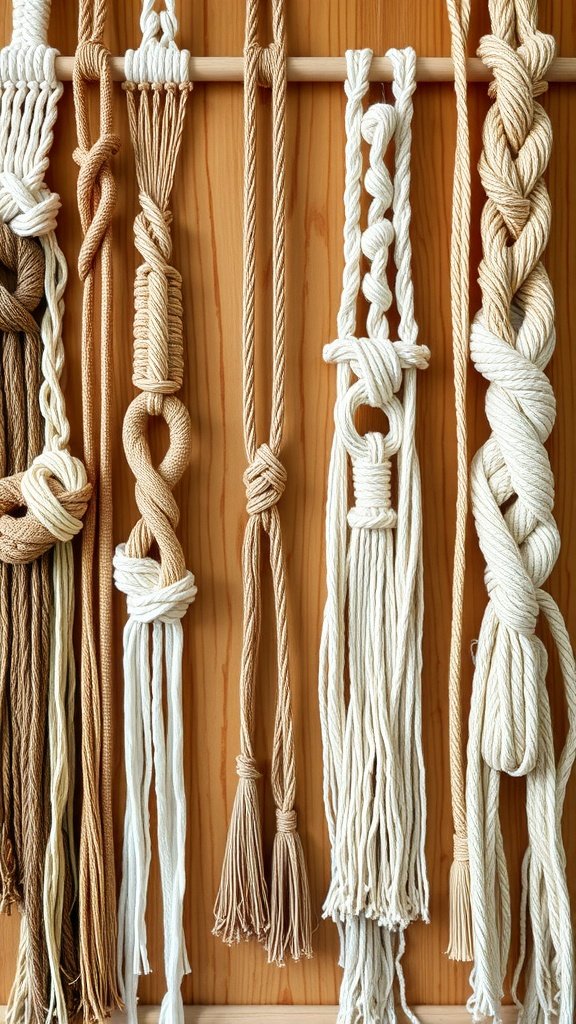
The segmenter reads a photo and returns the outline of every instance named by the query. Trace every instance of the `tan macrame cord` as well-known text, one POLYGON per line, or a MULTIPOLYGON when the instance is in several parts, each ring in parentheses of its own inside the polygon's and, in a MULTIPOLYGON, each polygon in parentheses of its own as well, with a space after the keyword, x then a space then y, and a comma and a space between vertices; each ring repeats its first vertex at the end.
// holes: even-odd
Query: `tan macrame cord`
POLYGON ((285 566, 278 503, 286 484, 286 472, 279 459, 284 423, 285 399, 285 188, 286 46, 284 0, 272 0, 273 43, 263 49, 258 43, 258 0, 248 0, 246 8, 244 103, 244 267, 243 290, 243 391, 244 435, 248 466, 244 475, 248 514, 243 547, 244 626, 240 679, 240 754, 237 759, 238 785, 230 822, 219 891, 215 906, 215 933, 229 944, 254 935, 267 947, 269 961, 282 964, 287 953, 294 959, 311 955, 311 908, 306 866, 294 807, 296 792, 294 745, 288 655, 285 566), (272 87, 272 117, 273 247, 272 402, 268 442, 257 443, 255 397, 256 207, 256 135, 258 83, 272 87), (276 820, 269 899, 265 875, 257 781, 260 776, 253 749, 254 704, 261 617, 261 546, 263 533, 268 536, 276 621, 276 648, 277 694, 271 774, 276 820))

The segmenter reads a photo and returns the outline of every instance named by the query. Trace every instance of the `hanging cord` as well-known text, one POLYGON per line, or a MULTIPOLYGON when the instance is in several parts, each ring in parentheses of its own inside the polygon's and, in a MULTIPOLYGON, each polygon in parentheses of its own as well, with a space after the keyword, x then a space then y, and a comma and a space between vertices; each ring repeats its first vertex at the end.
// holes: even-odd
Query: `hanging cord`
POLYGON ((116 188, 109 159, 119 150, 119 139, 112 129, 112 84, 109 52, 102 42, 107 10, 106 0, 80 0, 78 45, 74 65, 73 80, 78 146, 73 156, 79 167, 77 197, 83 238, 78 261, 78 272, 83 285, 82 328, 82 391, 84 462, 95 491, 86 516, 82 540, 81 620, 82 624, 81 668, 80 672, 82 795, 79 868, 80 977, 84 1020, 102 1021, 119 1002, 116 980, 116 903, 111 794, 111 672, 112 656, 111 601, 112 581, 112 509, 110 423, 111 401, 111 353, 113 312, 112 220, 116 199, 116 188), (89 120, 89 99, 92 83, 98 83, 99 105, 99 131, 94 139, 89 120), (99 347, 100 378, 99 443, 97 437, 95 409, 97 343, 99 347), (96 325, 95 293, 100 284, 99 329, 96 325))
POLYGON ((471 173, 467 99, 466 48, 470 17, 470 0, 446 0, 451 33, 451 51, 453 60, 457 115, 456 142, 453 185, 450 266, 451 305, 457 453, 457 482, 456 515, 452 588, 452 610, 449 671, 449 750, 453 827, 453 861, 450 872, 449 895, 450 902, 448 956, 453 960, 468 961, 472 959, 470 884, 466 814, 464 754, 462 732, 461 678, 462 630, 466 560, 466 531, 468 515, 468 476, 466 394, 469 336, 469 284, 471 173))
POLYGON ((154 773, 164 929, 164 959, 167 990, 160 1011, 160 1024, 184 1024, 181 984, 184 973, 189 971, 183 925, 185 881, 186 812, 183 754, 182 683, 183 631, 181 620, 197 594, 193 574, 186 569, 183 551, 175 533, 180 513, 172 492, 190 462, 191 426, 188 412, 176 395, 182 386, 184 363, 181 275, 171 264, 172 247, 170 202, 189 92, 189 52, 177 48, 174 38, 178 28, 173 3, 157 14, 152 3, 145 3, 141 15, 142 47, 126 54, 126 92, 141 210, 134 221, 135 244, 142 258, 135 281, 134 360, 133 384, 141 391, 126 412, 123 435, 126 457, 136 479, 136 499, 141 516, 125 545, 118 545, 114 560, 116 586, 126 594, 129 618, 124 631, 126 802, 122 882, 119 912, 118 961, 119 983, 129 1023, 137 1024, 137 976, 149 972, 146 935, 146 908, 151 849, 149 822, 149 791, 154 773), (153 465, 147 434, 150 417, 162 417, 169 430, 169 448, 158 468, 153 465), (164 723, 164 679, 166 686, 167 727, 164 723), (149 557, 154 544, 160 558, 149 557))
MULTIPOLYGON (((19 681, 3 659, 2 694, 22 722, 10 722, 6 702, 2 710, 2 752, 4 807, 3 836, 10 836, 8 790, 13 787, 18 763, 25 776, 21 797, 14 785, 14 811, 22 817, 22 857, 24 918, 22 923, 18 970, 7 1014, 11 1021, 44 1019, 47 1013, 64 1022, 77 1006, 77 964, 71 917, 75 880, 71 773, 74 760, 73 711, 75 676, 71 634, 74 610, 74 578, 71 539, 80 531, 90 492, 84 466, 69 453, 70 430, 60 381, 64 360, 62 333, 63 299, 68 270, 54 233, 60 198, 48 190, 44 181, 62 87, 55 75, 56 51, 46 45, 50 3, 14 0, 12 42, 0 52, 3 124, 0 160, 0 223, 18 239, 39 239, 42 262, 41 296, 45 299, 40 324, 41 351, 36 339, 25 346, 26 419, 10 397, 5 409, 5 426, 10 434, 10 419, 14 414, 29 433, 28 453, 17 461, 22 472, 0 482, 0 552, 3 562, 23 563, 11 573, 23 599, 24 578, 29 575, 28 615, 16 616, 10 608, 5 568, 2 579, 2 619, 16 632, 26 629, 36 669, 19 681), (5 749, 13 738, 12 760, 5 749), (53 548, 52 560, 42 557, 53 548)), ((5 233, 4 254, 16 275, 25 265, 23 249, 17 247, 15 256, 5 233)), ((9 889, 11 872, 19 867, 9 855, 7 871, 4 841, 0 855, 3 886, 9 889)), ((17 640, 11 654, 12 664, 20 644, 17 640)))
POLYGON ((372 54, 368 50, 347 52, 346 165, 343 290, 338 320, 339 338, 325 347, 324 358, 338 367, 335 433, 329 471, 326 527, 328 576, 320 661, 320 704, 324 751, 326 807, 332 848, 332 879, 323 912, 340 926, 342 978, 339 1018, 340 1023, 396 1021, 393 981, 398 978, 401 1005, 411 1021, 416 1019, 407 1006, 401 961, 405 945, 404 931, 412 919, 428 919, 428 887, 424 855, 426 809, 421 734, 421 651, 423 614, 420 475, 415 447, 416 371, 428 366, 429 349, 417 343, 412 287, 409 202, 412 100, 415 84, 416 53, 409 49, 388 51, 394 70, 394 104, 375 104, 362 114, 372 54), (395 299, 400 316, 399 341, 391 341, 386 314, 394 298, 385 277, 389 250, 393 244, 396 267, 395 299), (389 431, 358 434, 355 414, 363 405, 383 410, 389 431), (368 303, 367 338, 354 337, 362 251, 371 264, 361 286, 368 303), (369 145, 370 166, 364 181, 371 198, 366 231, 360 232, 362 159, 361 136, 369 145), (390 141, 395 140, 395 169, 393 181, 384 160, 390 141), (355 503, 348 509, 347 459, 351 461, 355 503), (397 511, 392 508, 392 460, 396 455, 397 511))
POLYGON ((545 370, 555 347, 554 300, 551 283, 541 260, 550 233, 551 206, 544 179, 553 141, 550 119, 536 98, 546 90, 544 78, 556 50, 553 38, 538 31, 535 0, 492 0, 490 7, 492 34, 482 38, 479 54, 495 76, 488 93, 493 101, 484 124, 480 175, 487 197, 481 220, 483 256, 479 271, 483 304, 472 325, 471 354, 476 369, 487 379, 486 412, 492 434, 471 462, 472 507, 480 545, 486 562, 485 576, 489 598, 478 641, 469 732, 467 798, 474 954, 470 1011, 499 1022, 510 940, 511 916, 507 869, 499 818, 500 773, 526 777, 526 805, 529 845, 523 864, 519 959, 511 990, 524 1021, 573 1024, 575 1008, 573 939, 561 823, 565 791, 576 751, 576 676, 573 652, 562 616, 553 598, 541 588, 552 572, 560 547, 559 531, 553 517, 554 481, 545 445, 555 421, 555 398, 545 370), (567 737, 556 764, 547 681, 547 652, 535 629, 541 612, 558 655, 567 704, 567 737), (528 917, 532 936, 523 1007, 517 992, 526 952, 528 917))
POLYGON ((229 944, 254 935, 267 947, 269 961, 282 965, 287 952, 293 959, 311 956, 311 908, 306 866, 294 807, 296 792, 295 765, 288 655, 285 566, 280 520, 277 505, 286 484, 286 472, 279 459, 284 423, 285 399, 285 167, 286 43, 284 1, 272 0, 273 43, 263 49, 258 42, 258 0, 247 0, 246 15, 244 103, 244 267, 243 290, 243 396, 245 448, 249 465, 244 475, 248 514, 243 547, 244 616, 240 688, 240 754, 237 759, 238 785, 228 832, 219 892, 216 900, 214 933, 229 944), (257 84, 272 87, 273 208, 273 319, 272 342, 273 374, 271 422, 268 442, 257 445, 255 403, 256 175, 257 84), (260 776, 255 759, 253 745, 255 687, 260 633, 261 603, 260 557, 262 533, 268 534, 276 620, 277 695, 271 773, 272 790, 276 809, 276 833, 274 839, 269 903, 264 868, 257 780, 260 776))

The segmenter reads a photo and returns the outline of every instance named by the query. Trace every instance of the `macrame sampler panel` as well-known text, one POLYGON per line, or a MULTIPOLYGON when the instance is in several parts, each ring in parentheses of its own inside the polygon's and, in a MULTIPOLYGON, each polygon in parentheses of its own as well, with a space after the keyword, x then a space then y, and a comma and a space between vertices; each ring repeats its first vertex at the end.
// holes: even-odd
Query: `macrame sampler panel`
MULTIPOLYGON (((337 373, 322 361, 323 346, 333 340, 341 289, 345 127, 343 83, 288 84, 286 114, 286 349, 285 415, 280 456, 288 481, 278 506, 287 568, 287 616, 296 768, 298 829, 306 857, 311 898, 313 955, 276 970, 258 942, 227 946, 212 935, 213 911, 236 788, 242 619, 241 555, 246 506, 242 405, 242 288, 243 100, 241 83, 196 84, 189 98, 171 200, 172 265, 182 274, 184 373, 179 397, 191 415, 190 466, 173 491, 181 515, 176 532, 199 592, 182 622, 185 652, 183 666, 184 776, 187 799, 186 888, 183 915, 190 972, 182 981, 184 1004, 336 1004, 340 986, 337 929, 320 916, 330 877, 330 850, 323 805, 321 732, 318 710, 318 652, 325 595, 325 502, 337 373)), ((412 270, 419 341, 433 353, 427 370, 419 374, 416 436, 422 485, 424 598, 422 732, 427 798, 427 863, 430 923, 412 922, 402 963, 411 1006, 464 1003, 469 994, 469 965, 448 960, 448 879, 453 852, 448 753, 448 692, 456 465, 449 260, 456 106, 451 84, 419 83, 413 98, 411 189, 412 270)), ((553 211, 545 261, 555 292, 557 344, 548 369, 557 401, 557 417, 548 447, 556 485, 554 513, 562 541, 558 562, 545 586, 561 606, 572 636, 576 635, 576 447, 576 224, 571 228, 576 208, 576 84, 557 84, 540 98, 552 121, 553 147, 546 178, 553 211)), ((117 81, 113 84, 113 129, 121 144, 110 160, 118 193, 113 225, 114 307, 110 420, 114 542, 126 541, 139 515, 122 446, 122 420, 133 397, 133 283, 140 257, 134 246, 133 224, 140 209, 126 97, 117 81)), ((418 54, 446 56, 451 44, 445 1, 288 0, 287 49, 293 55, 343 54, 348 48, 369 46, 376 54, 411 45, 418 54)), ((81 336, 82 289, 76 267, 82 236, 76 201, 75 126, 72 83, 67 82, 60 100, 46 184, 61 196, 57 235, 69 267, 63 332, 66 354, 64 385, 72 454, 82 459, 81 336)), ((258 87, 255 411, 258 441, 267 438, 270 424, 272 291, 272 104, 270 90, 258 87)), ((259 790, 267 871, 277 825, 270 781, 276 690, 273 592, 265 537, 262 543, 262 627, 256 682, 254 755, 265 782, 259 790)), ((180 2, 178 45, 200 55, 242 54, 245 43, 245 4, 236 0, 180 2)), ((122 635, 127 601, 116 590, 112 598, 111 760, 115 864, 120 884, 125 797, 122 635)), ((483 305, 475 273, 482 257, 479 219, 485 196, 475 168, 482 149, 481 129, 490 103, 486 83, 469 84, 472 185, 470 315, 483 305)), ((518 780, 503 779, 499 798, 514 912, 510 962, 517 957, 521 859, 526 842, 524 797, 517 799, 518 780)), ((470 523, 462 637, 462 702, 467 710, 474 667, 471 652, 485 609, 484 562, 470 523)), ((139 1002, 160 1005, 164 996, 162 882, 155 852, 148 882, 147 953, 154 972, 138 981, 139 1002)), ((141 0, 110 1, 104 42, 113 55, 139 44, 141 0)), ((539 0, 539 28, 555 36, 559 54, 576 55, 576 33, 571 0, 539 0)), ((485 414, 485 383, 470 363, 468 378, 468 447, 471 455, 481 448, 490 433, 485 414)), ((19 913, 0 917, 0 1005, 8 1003, 18 953, 19 913)), ((74 54, 77 41, 77 4, 53 0, 48 42, 63 54, 74 54)), ((547 682, 558 741, 562 739, 563 686, 552 647, 547 682)), ((568 864, 576 864, 576 782, 567 787, 564 837, 568 864)), ((489 30, 487 3, 473 4, 468 53, 489 30)), ((148 435, 155 462, 165 449, 166 431, 152 418, 148 435)), ((370 84, 364 103, 394 103, 390 85, 370 84)), ((378 410, 361 409, 361 430, 387 429, 378 410)), ((10 41, 11 4, 0 6, 0 44, 10 41)), ((272 40, 272 26, 262 19, 260 42, 272 40)), ((568 872, 573 907, 576 899, 576 871, 568 872)), ((391 311, 391 334, 397 337, 398 321, 391 311)), ((367 309, 359 302, 359 323, 365 323, 367 309)), ((151 834, 156 845, 156 817, 152 809, 151 834)))

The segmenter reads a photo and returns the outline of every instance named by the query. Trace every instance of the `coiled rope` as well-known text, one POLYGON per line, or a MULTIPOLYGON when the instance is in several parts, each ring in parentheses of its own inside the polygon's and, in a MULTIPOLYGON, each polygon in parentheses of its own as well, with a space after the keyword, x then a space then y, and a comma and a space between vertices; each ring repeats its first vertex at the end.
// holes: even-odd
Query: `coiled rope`
POLYGON ((412 287, 409 202, 412 100, 415 84, 415 52, 392 49, 394 104, 377 103, 362 113, 372 56, 371 50, 347 51, 346 161, 343 288, 338 319, 338 339, 325 347, 324 358, 338 367, 335 430, 329 469, 326 516, 327 592, 320 655, 319 693, 324 755, 324 792, 332 855, 332 876, 323 912, 340 926, 342 979, 339 1016, 341 1024, 396 1022, 393 983, 397 976, 402 1007, 412 1022, 416 1019, 407 1006, 401 962, 408 923, 418 918, 428 920, 428 886, 424 854, 426 807, 421 739, 421 651, 423 614, 420 474, 415 445, 416 371, 427 367, 430 350, 417 343, 412 287), (384 411, 388 422, 388 432, 358 433, 355 415, 363 405, 384 411), (387 281, 388 252, 392 246, 396 267, 395 298, 400 318, 398 340, 391 341, 387 314, 394 298, 387 281), (362 138, 370 147, 365 189, 372 198, 366 230, 361 231, 362 138), (368 307, 365 337, 356 338, 357 301, 361 283, 368 307), (395 144, 393 180, 384 161, 390 142, 395 144), (354 504, 349 508, 348 461, 352 469, 354 504), (397 508, 392 508, 393 457, 397 508), (361 282, 362 253, 370 265, 361 282))
POLYGON ((84 463, 94 490, 82 537, 81 625, 82 629, 80 687, 82 794, 79 861, 79 939, 82 1009, 86 1021, 102 1021, 119 1002, 116 979, 116 896, 111 799, 111 698, 113 650, 111 620, 112 563, 112 514, 110 422, 111 400, 111 354, 113 319, 112 221, 117 191, 109 161, 121 144, 113 129, 110 55, 103 42, 108 0, 80 0, 78 40, 73 73, 73 83, 78 145, 73 156, 78 165, 77 199, 83 237, 78 260, 78 273, 83 286, 82 323, 82 394, 84 463), (89 114, 89 99, 95 85, 98 92, 98 135, 93 138, 89 114), (99 351, 100 381, 96 379, 97 347, 99 351), (96 416, 95 398, 100 391, 100 409, 96 416), (96 312, 96 295, 99 287, 101 307, 96 312))
POLYGON ((243 289, 243 400, 245 449, 249 465, 244 473, 248 515, 243 544, 244 619, 240 685, 240 753, 237 759, 238 785, 228 832, 219 892, 216 900, 214 933, 230 944, 254 935, 267 947, 269 961, 282 964, 287 953, 294 959, 311 955, 311 911, 307 872, 295 811, 296 781, 288 654, 285 565, 278 504, 286 483, 286 472, 279 458, 284 424, 285 396, 285 159, 286 54, 284 0, 272 0, 273 42, 264 49, 258 44, 258 0, 247 0, 246 13, 244 103, 244 266, 243 289), (258 83, 272 87, 273 272, 272 399, 269 441, 257 444, 255 398, 256 191, 256 139, 258 83), (276 811, 276 831, 273 846, 270 901, 265 876, 257 782, 260 775, 254 755, 253 734, 261 607, 260 557, 263 532, 268 535, 276 620, 277 698, 272 756, 271 781, 276 811))
POLYGON ((145 2, 141 13, 142 44, 126 54, 126 94, 141 208, 134 223, 135 245, 143 260, 136 272, 135 297, 133 384, 141 391, 126 411, 123 434, 126 457, 136 480, 135 493, 140 516, 125 545, 118 545, 114 560, 116 586, 127 595, 128 620, 124 632, 124 691, 127 797, 124 828, 123 873, 119 911, 118 966, 121 992, 129 1024, 136 1024, 138 975, 149 972, 145 915, 151 850, 148 803, 153 774, 155 782, 158 844, 162 889, 166 991, 160 1011, 160 1024, 184 1024, 181 978, 189 970, 183 926, 183 906, 185 887, 186 805, 184 782, 182 700, 183 617, 196 594, 194 575, 186 569, 183 550, 175 533, 180 514, 173 492, 190 461, 191 427, 188 411, 176 395, 183 383, 184 356, 181 276, 171 262, 172 253, 170 200, 184 123, 187 98, 192 87, 188 79, 190 54, 176 46, 177 22, 174 3, 168 2, 158 15, 152 2, 145 2), (147 434, 151 416, 163 418, 169 430, 169 447, 158 468, 153 463, 147 434), (164 720, 164 687, 166 691, 167 724, 164 720), (150 557, 154 545, 159 558, 150 557))
POLYGON ((555 347, 553 291, 542 261, 550 230, 551 207, 544 179, 552 144, 551 122, 537 98, 547 89, 543 78, 555 54, 554 40, 537 29, 537 6, 534 0, 490 0, 491 34, 483 38, 478 52, 495 76, 489 92, 493 101, 484 124, 480 174, 487 197, 481 220, 483 255, 479 273, 483 304, 472 325, 471 354, 476 369, 489 381, 485 409, 492 433, 472 462, 472 505, 479 542, 486 562, 485 578, 489 597, 478 640, 469 733, 467 795, 474 957, 470 1010, 498 1022, 510 944, 511 916, 508 877, 498 810, 501 773, 526 777, 526 807, 529 842, 522 869, 521 952, 511 990, 524 1020, 538 1024, 555 1019, 560 1024, 573 1024, 575 1009, 573 938, 561 826, 565 791, 576 753, 576 676, 573 652, 562 615, 552 597, 542 589, 558 557, 561 539, 553 516, 554 482, 545 444, 555 420, 555 398, 545 370, 555 347), (567 736, 559 758, 555 758, 547 677, 548 656, 536 629, 541 612, 557 653, 567 706, 567 736), (526 952, 528 920, 532 937, 523 1004, 517 992, 526 952))
POLYGON ((49 1016, 63 1022, 78 1007, 77 959, 71 919, 76 871, 72 829, 73 717, 75 673, 72 639, 74 580, 71 540, 80 530, 91 491, 83 464, 69 452, 70 431, 60 382, 64 361, 62 319, 67 267, 54 235, 60 202, 44 182, 62 87, 55 75, 56 51, 46 45, 50 3, 14 0, 12 42, 0 52, 1 119, 0 154, 0 261, 13 282, 4 279, 0 291, 3 379, 0 502, 0 569, 2 808, 0 871, 2 905, 20 902, 23 913, 17 972, 6 1017, 11 1022, 43 1021, 49 1016))

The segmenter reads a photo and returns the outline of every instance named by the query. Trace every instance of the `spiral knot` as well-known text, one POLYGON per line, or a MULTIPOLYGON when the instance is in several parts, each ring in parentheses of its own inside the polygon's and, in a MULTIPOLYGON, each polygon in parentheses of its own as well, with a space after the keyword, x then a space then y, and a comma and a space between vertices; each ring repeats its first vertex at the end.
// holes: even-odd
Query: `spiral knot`
POLYGON ((78 270, 80 278, 83 282, 90 272, 107 231, 110 226, 116 202, 116 185, 109 164, 110 158, 117 153, 120 146, 119 136, 112 132, 103 132, 89 149, 76 148, 72 156, 79 167, 77 187, 79 208, 81 215, 84 236, 78 259, 78 270))
POLYGON ((44 291, 44 256, 40 245, 32 239, 18 236, 8 224, 0 223, 0 263, 16 277, 12 289, 5 284, 0 284, 0 330, 8 332, 22 332, 30 334, 37 334, 39 330, 37 322, 32 314, 39 304, 44 291))
POLYGON ((258 770, 255 759, 253 757, 243 754, 239 754, 236 758, 236 770, 237 774, 240 779, 250 780, 254 781, 261 778, 261 774, 258 770))
POLYGON ((295 810, 284 810, 277 808, 276 811, 276 824, 277 832, 282 833, 294 833, 297 829, 297 814, 295 810))
POLYGON ((16 235, 38 238, 56 230, 57 217, 60 207, 60 197, 43 186, 41 173, 34 171, 22 179, 7 170, 0 172, 0 221, 9 225, 16 235))
POLYGON ((284 492, 287 476, 285 468, 273 452, 268 444, 264 443, 258 448, 254 459, 245 472, 243 478, 246 489, 247 503, 246 507, 249 515, 258 515, 267 511, 276 505, 284 492))
POLYGON ((359 529, 389 529, 396 526, 397 514, 391 507, 391 463, 385 452, 383 434, 371 433, 364 436, 369 457, 362 459, 352 458, 353 484, 355 503, 348 513, 348 522, 351 527, 359 529))
POLYGON ((87 508, 91 492, 83 464, 65 451, 43 453, 37 457, 27 471, 0 480, 0 559, 11 564, 23 564, 31 562, 46 552, 57 542, 68 542, 82 529, 82 520, 87 508))
POLYGON ((177 622, 183 618, 189 606, 194 600, 197 593, 194 576, 189 570, 181 578, 168 585, 161 585, 162 569, 160 563, 154 558, 131 557, 126 552, 126 544, 117 546, 113 561, 115 585, 127 596, 127 609, 130 619, 142 623, 162 622, 168 624, 177 622))

